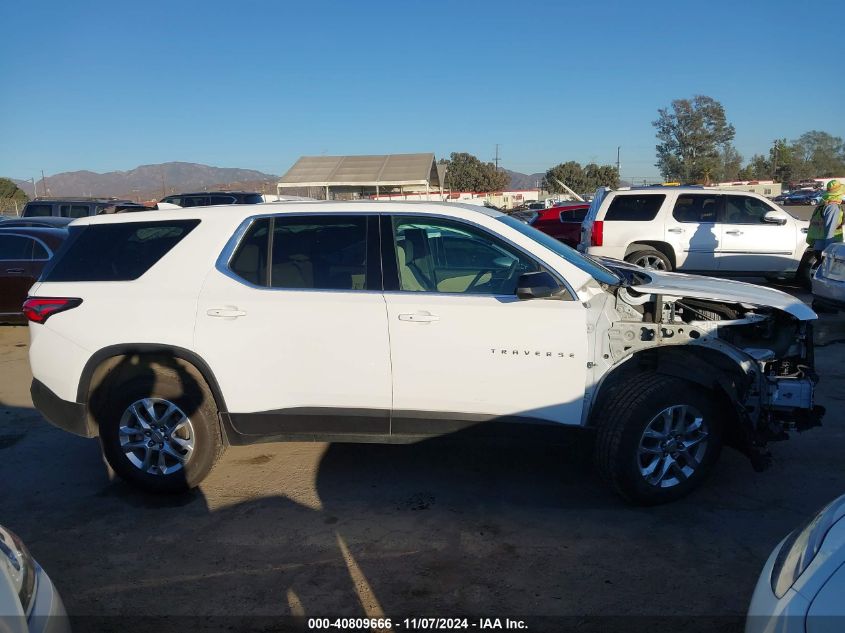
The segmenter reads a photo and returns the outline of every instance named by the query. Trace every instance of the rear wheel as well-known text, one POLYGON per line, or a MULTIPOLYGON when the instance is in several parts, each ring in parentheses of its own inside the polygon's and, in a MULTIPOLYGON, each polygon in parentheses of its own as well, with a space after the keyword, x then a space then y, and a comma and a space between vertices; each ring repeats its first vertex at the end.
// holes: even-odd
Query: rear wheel
POLYGON ((179 492, 195 487, 206 477, 224 450, 213 399, 202 381, 183 368, 156 367, 153 371, 110 386, 108 398, 97 413, 103 452, 110 466, 121 478, 150 492, 179 492))
POLYGON ((618 388, 599 412, 597 423, 596 464, 601 474, 621 496, 632 503, 651 505, 672 501, 688 494, 706 478, 718 457, 721 447, 722 430, 713 402, 712 393, 682 379, 648 372, 631 379, 618 388))
POLYGON ((625 257, 625 261, 642 267, 650 270, 671 271, 672 267, 670 260, 664 253, 653 249, 645 249, 631 253, 625 257))

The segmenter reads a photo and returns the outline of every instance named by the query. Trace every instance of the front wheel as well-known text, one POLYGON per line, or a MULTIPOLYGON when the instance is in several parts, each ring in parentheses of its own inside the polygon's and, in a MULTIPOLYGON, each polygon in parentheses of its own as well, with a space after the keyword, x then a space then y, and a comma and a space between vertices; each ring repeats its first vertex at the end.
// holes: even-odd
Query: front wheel
POLYGON ((679 378, 649 372, 641 374, 620 386, 599 411, 597 422, 596 463, 601 475, 623 498, 635 504, 654 505, 679 499, 692 491, 706 478, 718 458, 721 448, 722 431, 711 392, 679 378))
POLYGON ((796 278, 800 285, 807 290, 812 290, 812 279, 821 262, 821 259, 816 251, 808 249, 803 255, 796 274, 796 278))

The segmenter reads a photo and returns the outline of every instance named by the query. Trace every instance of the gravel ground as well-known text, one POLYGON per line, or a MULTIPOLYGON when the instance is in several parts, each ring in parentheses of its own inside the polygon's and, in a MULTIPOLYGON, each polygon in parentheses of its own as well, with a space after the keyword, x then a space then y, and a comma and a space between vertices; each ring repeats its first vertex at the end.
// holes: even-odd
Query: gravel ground
POLYGON ((446 617, 458 615, 489 618, 527 618, 531 630, 739 630, 761 567, 774 546, 791 529, 845 489, 842 456, 845 445, 845 346, 833 343, 817 349, 818 401, 829 409, 824 426, 773 446, 774 467, 759 475, 739 453, 726 449, 711 479, 692 496, 671 505, 648 509, 628 507, 599 482, 591 468, 589 438, 577 432, 566 446, 520 446, 452 440, 401 446, 290 443, 231 448, 201 488, 188 495, 152 498, 110 478, 95 441, 75 437, 49 426, 32 407, 28 394, 27 329, 2 326, 0 334, 0 521, 20 535, 60 589, 76 630, 228 630, 305 628, 307 621, 287 617, 446 617))

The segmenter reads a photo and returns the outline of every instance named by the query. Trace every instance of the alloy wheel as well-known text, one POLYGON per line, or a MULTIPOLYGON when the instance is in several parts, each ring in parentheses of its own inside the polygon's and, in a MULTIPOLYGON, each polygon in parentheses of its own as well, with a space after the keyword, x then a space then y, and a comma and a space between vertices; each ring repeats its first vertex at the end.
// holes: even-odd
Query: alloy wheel
POLYGON ((637 258, 633 263, 644 268, 652 270, 666 270, 665 262, 659 257, 652 255, 644 255, 644 256, 637 258))
POLYGON ((662 488, 674 487, 689 479, 701 466, 707 450, 709 433, 706 421, 700 411, 691 405, 675 405, 667 408, 659 413, 649 422, 640 440, 637 459, 640 474, 649 485, 662 488))
POLYGON ((195 434, 193 426, 187 415, 175 404, 167 400, 158 398, 144 398, 130 404, 125 410, 121 418, 118 433, 121 448, 131 464, 143 472, 154 475, 169 475, 183 468, 192 456, 195 445, 195 434))

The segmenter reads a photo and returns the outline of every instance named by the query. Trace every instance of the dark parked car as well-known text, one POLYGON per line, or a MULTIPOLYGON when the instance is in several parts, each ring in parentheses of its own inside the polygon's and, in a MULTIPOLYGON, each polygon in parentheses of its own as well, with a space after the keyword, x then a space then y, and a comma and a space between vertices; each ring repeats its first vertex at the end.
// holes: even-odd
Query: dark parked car
POLYGON ((64 228, 76 218, 68 218, 60 217, 46 216, 44 217, 12 217, 0 219, 0 228, 19 228, 23 227, 36 228, 64 228))
POLYGON ((586 215, 590 205, 586 203, 569 203, 562 205, 556 206, 534 212, 519 218, 541 231, 575 249, 580 239, 581 225, 586 215))
POLYGON ((789 194, 784 201, 783 204, 788 205, 817 205, 822 200, 823 192, 819 190, 801 190, 789 194))
POLYGON ((123 206, 136 204, 128 200, 112 198, 82 198, 69 197, 65 198, 37 198, 27 203, 22 213, 22 217, 55 217, 76 218, 85 217, 112 212, 123 206))
POLYGON ((186 193, 167 196, 159 201, 163 203, 173 204, 184 208, 200 206, 225 205, 236 204, 256 204, 265 202, 262 195, 256 192, 234 191, 212 191, 208 192, 186 193))
POLYGON ((20 310, 29 290, 39 277, 42 271, 68 236, 68 230, 59 228, 12 227, 4 229, 0 223, 0 322, 26 322, 20 310))

